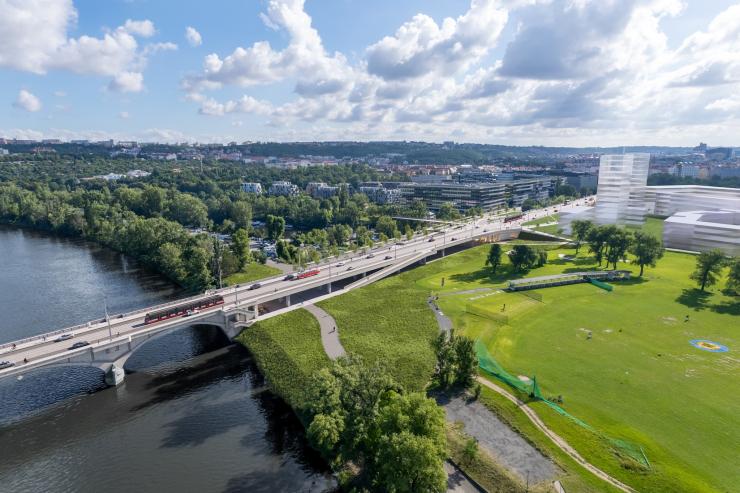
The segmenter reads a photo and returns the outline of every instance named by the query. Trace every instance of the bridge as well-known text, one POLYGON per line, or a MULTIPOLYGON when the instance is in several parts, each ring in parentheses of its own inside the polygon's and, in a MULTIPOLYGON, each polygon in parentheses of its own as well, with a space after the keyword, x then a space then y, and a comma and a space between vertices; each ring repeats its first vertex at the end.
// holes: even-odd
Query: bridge
POLYGON ((203 324, 219 327, 231 340, 243 329, 262 317, 271 316, 300 307, 302 302, 292 303, 297 297, 318 291, 320 299, 337 295, 381 279, 416 264, 424 263, 430 258, 444 256, 448 249, 459 248, 482 242, 501 241, 517 237, 521 229, 520 222, 546 216, 551 209, 541 209, 527 214, 521 221, 505 224, 501 216, 490 215, 405 241, 398 241, 358 253, 332 258, 309 267, 320 270, 318 274, 304 279, 290 279, 282 275, 247 284, 209 291, 200 295, 105 318, 0 345, 0 361, 9 361, 13 366, 0 370, 0 379, 22 374, 37 368, 56 366, 84 365, 95 366, 106 372, 106 383, 116 385, 124 380, 123 367, 128 358, 143 344, 186 326, 203 324), (221 296, 224 303, 201 309, 184 316, 147 324, 144 319, 148 313, 206 299, 215 295, 221 296), (71 348, 76 341, 89 343, 83 347, 71 348), (60 336, 66 336, 64 341, 56 342, 60 336))

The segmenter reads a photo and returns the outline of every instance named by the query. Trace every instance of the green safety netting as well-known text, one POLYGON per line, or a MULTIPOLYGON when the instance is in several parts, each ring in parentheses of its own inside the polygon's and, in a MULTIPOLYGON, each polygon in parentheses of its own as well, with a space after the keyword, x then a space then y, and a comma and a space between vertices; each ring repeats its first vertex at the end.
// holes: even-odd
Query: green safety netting
POLYGON ((615 450, 618 455, 624 455, 636 461, 646 467, 652 468, 641 446, 624 440, 614 439, 605 435, 583 421, 570 414, 561 407, 543 396, 537 383, 536 377, 524 380, 510 374, 492 357, 483 343, 479 340, 474 344, 480 368, 490 375, 533 398, 541 401, 560 414, 568 418, 582 427, 592 432, 609 443, 615 450))
POLYGON ((611 285, 595 279, 589 279, 589 282, 594 285, 605 290, 610 292, 613 290, 613 286, 611 285))

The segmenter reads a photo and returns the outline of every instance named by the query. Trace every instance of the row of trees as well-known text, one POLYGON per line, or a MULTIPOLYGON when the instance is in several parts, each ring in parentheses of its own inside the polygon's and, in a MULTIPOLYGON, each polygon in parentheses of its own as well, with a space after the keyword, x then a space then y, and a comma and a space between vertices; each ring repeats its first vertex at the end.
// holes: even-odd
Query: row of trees
MULTIPOLYGON (((212 286, 216 280, 238 270, 251 260, 248 235, 245 229, 238 229, 234 235, 235 240, 231 248, 227 248, 219 241, 204 234, 192 235, 180 223, 164 217, 145 217, 126 207, 119 197, 107 190, 51 191, 41 185, 34 190, 25 190, 11 183, 0 184, 0 221, 72 236, 78 236, 100 243, 138 259, 186 288, 196 291, 212 286)), ((177 195, 169 205, 162 205, 162 211, 180 199, 177 195)), ((142 197, 150 196, 142 192, 142 197)))
POLYGON ((585 220, 577 220, 572 222, 571 226, 576 245, 576 255, 584 243, 588 244, 590 250, 594 255, 600 267, 605 260, 607 266, 612 263, 614 269, 617 269, 617 262, 626 260, 627 252, 635 256, 635 263, 640 266, 639 276, 643 275, 645 266, 654 267, 664 253, 662 242, 657 238, 649 233, 638 231, 633 234, 628 231, 613 225, 596 226, 593 222, 585 220))
MULTIPOLYGON (((537 267, 541 267, 547 263, 547 251, 543 249, 524 245, 514 245, 511 251, 508 252, 508 258, 514 272, 522 272, 537 267)), ((491 267, 492 275, 495 275, 502 262, 502 258, 503 250, 501 244, 495 243, 490 246, 490 248, 484 265, 491 267)))
POLYGON ((710 251, 699 254, 697 258, 695 270, 690 274, 690 279, 696 281, 702 292, 708 287, 715 285, 718 282, 724 267, 728 267, 728 271, 725 288, 728 293, 735 294, 740 294, 740 257, 728 258, 721 250, 715 249, 710 251))

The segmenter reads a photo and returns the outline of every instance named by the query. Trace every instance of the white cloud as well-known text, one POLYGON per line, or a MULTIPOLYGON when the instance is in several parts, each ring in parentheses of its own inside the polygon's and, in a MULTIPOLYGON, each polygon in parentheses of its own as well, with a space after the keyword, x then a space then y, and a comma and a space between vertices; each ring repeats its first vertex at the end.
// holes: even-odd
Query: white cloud
POLYGON ((200 111, 201 114, 215 116, 222 116, 231 113, 251 113, 260 115, 264 115, 268 114, 272 111, 272 107, 270 103, 258 100, 250 96, 244 96, 237 100, 231 100, 224 103, 220 103, 210 98, 202 101, 200 111))
POLYGON ((501 9, 497 0, 472 0, 469 10, 457 19, 447 18, 439 25, 429 16, 419 13, 410 21, 402 25, 393 36, 388 36, 367 48, 367 67, 370 74, 377 75, 385 79, 400 79, 413 78, 431 74, 450 75, 478 60, 494 47, 508 18, 507 10, 501 9))
POLYGON ((108 89, 115 92, 139 92, 143 90, 143 74, 136 72, 121 72, 114 77, 110 82, 108 86, 108 89))
POLYGON ((128 19, 125 23, 123 27, 129 33, 143 37, 152 37, 155 33, 155 28, 153 23, 149 20, 140 20, 142 21, 128 19))
POLYGON ((204 58, 203 72, 199 75, 186 78, 183 82, 184 89, 189 92, 197 92, 207 89, 219 88, 224 85, 234 85, 245 87, 279 81, 289 77, 298 76, 303 83, 302 88, 308 91, 311 84, 321 81, 316 79, 330 73, 337 80, 348 76, 349 67, 343 55, 339 54, 330 55, 326 53, 319 34, 312 26, 311 18, 304 10, 304 0, 269 0, 266 13, 261 16, 268 27, 285 31, 289 38, 289 45, 282 50, 274 50, 268 41, 257 42, 248 48, 238 47, 230 54, 223 58, 213 52, 204 58))
POLYGON ((185 36, 190 46, 195 47, 202 45, 202 37, 200 33, 194 28, 188 25, 185 32, 185 36))
POLYGON ((22 88, 19 92, 15 102, 13 104, 14 107, 30 112, 35 112, 39 111, 42 107, 42 103, 35 95, 28 91, 22 88))
POLYGON ((130 118, 130 114, 126 111, 123 111, 119 113, 118 117, 121 119, 128 119, 130 118))
MULTIPOLYGON (((40 74, 53 70, 64 70, 79 74, 89 74, 120 79, 133 72, 141 73, 147 62, 147 57, 155 52, 177 47, 170 43, 158 43, 140 48, 137 38, 150 38, 156 31, 151 20, 126 20, 122 26, 104 33, 102 37, 83 35, 75 39, 68 36, 68 30, 74 27, 78 14, 71 0, 0 0, 0 66, 40 74)), ((116 87, 121 86, 115 80, 110 85, 116 87)))

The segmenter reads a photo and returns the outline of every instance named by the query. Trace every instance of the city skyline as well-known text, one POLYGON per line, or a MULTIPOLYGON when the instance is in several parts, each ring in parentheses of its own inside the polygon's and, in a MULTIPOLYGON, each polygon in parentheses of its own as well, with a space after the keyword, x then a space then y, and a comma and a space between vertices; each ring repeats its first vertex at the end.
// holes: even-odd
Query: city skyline
POLYGON ((577 146, 600 145, 690 145, 701 140, 732 146, 740 133, 738 87, 740 71, 740 3, 723 1, 538 2, 534 1, 408 2, 398 5, 386 2, 275 0, 260 2, 223 2, 216 11, 212 6, 129 0, 113 1, 104 8, 91 0, 0 0, 0 64, 2 101, 0 136, 9 138, 128 139, 151 141, 187 141, 412 140, 577 146))

